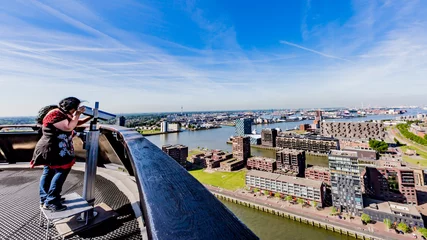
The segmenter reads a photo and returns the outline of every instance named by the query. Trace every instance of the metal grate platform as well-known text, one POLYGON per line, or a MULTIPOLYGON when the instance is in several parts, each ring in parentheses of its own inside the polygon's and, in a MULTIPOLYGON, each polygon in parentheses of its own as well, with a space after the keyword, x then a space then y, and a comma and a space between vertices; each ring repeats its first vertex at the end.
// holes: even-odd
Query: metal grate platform
MULTIPOLYGON (((0 239, 44 239, 45 235, 45 228, 39 227, 39 181, 42 171, 41 169, 7 169, 0 172, 0 239)), ((96 176, 96 187, 95 192, 96 204, 103 202, 110 206, 119 216, 114 219, 88 231, 72 237, 68 239, 142 239, 138 223, 135 217, 129 201, 125 195, 117 188, 115 184, 99 176, 96 176)), ((64 185, 62 194, 76 192, 82 195, 83 179, 83 173, 78 171, 71 171, 64 185)), ((54 227, 50 233, 53 237, 58 234, 54 227)))

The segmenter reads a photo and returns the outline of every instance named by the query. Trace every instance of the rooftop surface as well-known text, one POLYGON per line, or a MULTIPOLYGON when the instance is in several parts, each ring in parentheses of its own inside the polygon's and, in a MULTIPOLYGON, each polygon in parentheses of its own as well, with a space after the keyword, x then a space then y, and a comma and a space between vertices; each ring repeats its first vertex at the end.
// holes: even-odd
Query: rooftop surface
POLYGON ((301 178, 284 175, 273 173, 266 172, 262 171, 252 170, 247 172, 247 175, 252 176, 260 177, 279 181, 295 184, 302 185, 309 187, 320 188, 322 184, 322 182, 304 178, 301 178))
MULTIPOLYGON (((0 239, 44 239, 46 231, 46 229, 39 226, 39 180, 43 169, 0 169, 0 225, 2 230, 0 232, 0 239)), ((72 239, 142 239, 140 228, 129 201, 127 197, 117 188, 115 184, 100 176, 96 176, 95 204, 103 202, 112 208, 119 216, 110 221, 104 223, 88 231, 72 237, 72 239)), ((72 170, 69 175, 64 185, 62 194, 76 192, 81 195, 82 191, 84 176, 82 172, 72 170)), ((50 235, 52 237, 58 234, 55 228, 51 228, 50 235)))
POLYGON ((272 163, 277 161, 275 160, 277 159, 263 157, 252 157, 247 160, 252 160, 263 161, 272 163))
POLYGON ((347 151, 335 150, 331 150, 330 155, 335 156, 340 156, 353 157, 357 158, 358 156, 357 152, 351 151, 347 151))
POLYGON ((382 201, 366 198, 364 198, 364 204, 371 210, 382 212, 390 214, 394 214, 393 212, 403 213, 421 217, 420 213, 419 212, 415 206, 403 204, 392 202, 382 201), (375 209, 368 206, 372 204, 375 205, 379 208, 375 209))

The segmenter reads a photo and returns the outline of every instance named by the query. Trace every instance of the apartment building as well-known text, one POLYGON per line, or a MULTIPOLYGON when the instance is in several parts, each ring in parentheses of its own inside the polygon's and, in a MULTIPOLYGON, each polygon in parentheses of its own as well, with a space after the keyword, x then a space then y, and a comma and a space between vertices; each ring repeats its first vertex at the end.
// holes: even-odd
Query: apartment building
POLYGON ((178 144, 176 145, 163 145, 162 147, 162 151, 164 152, 175 160, 182 166, 186 167, 186 165, 188 154, 188 147, 183 145, 178 144))
POLYGON ((241 160, 235 158, 234 158, 220 162, 220 170, 223 171, 231 172, 232 171, 238 170, 244 167, 244 162, 245 161, 241 160))
POLYGON ((339 149, 339 142, 337 139, 324 137, 314 136, 305 136, 285 135, 281 135, 276 138, 276 146, 280 148, 286 148, 300 150, 326 154, 331 150, 339 149))
POLYGON ((325 183, 330 186, 331 185, 330 176, 331 178, 329 168, 316 166, 311 166, 305 169, 305 178, 314 180, 318 181, 322 181, 325 183))
POLYGON ((324 206, 325 193, 326 189, 325 185, 321 182, 303 178, 300 178, 254 170, 252 170, 246 173, 246 185, 252 188, 256 188, 269 191, 273 193, 279 193, 283 196, 289 195, 297 198, 301 198, 305 200, 310 203, 311 202, 316 201, 319 206, 324 206))
POLYGON ((410 169, 406 168, 399 168, 397 169, 396 169, 398 176, 399 186, 399 190, 401 194, 405 197, 405 203, 412 205, 418 205, 417 194, 416 195, 415 182, 415 178, 414 171, 410 169))
POLYGON ((266 128, 268 129, 263 129, 261 133, 261 142, 263 146, 274 147, 276 147, 276 143, 277 131, 276 129, 272 129, 266 128))
POLYGON ((260 157, 252 157, 248 159, 247 163, 247 167, 248 169, 252 169, 269 172, 274 172, 277 168, 276 161, 275 159, 260 157))
POLYGON ((351 139, 361 139, 366 140, 375 139, 384 140, 386 135, 385 127, 383 123, 369 122, 328 122, 324 121, 320 123, 321 129, 321 134, 322 136, 338 138, 351 139))
POLYGON ((356 152, 346 151, 332 150, 328 156, 329 162, 329 167, 331 174, 332 201, 334 206, 341 212, 347 212, 353 215, 361 215, 363 208, 363 202, 360 178, 360 172, 358 164, 358 157, 356 152))
POLYGON ((290 174, 294 174, 299 177, 304 177, 305 170, 306 164, 306 160, 305 151, 292 149, 285 149, 278 151, 276 154, 276 161, 277 169, 290 174))
POLYGON ((238 159, 240 160, 244 160, 245 164, 251 153, 250 144, 250 137, 246 137, 236 136, 238 137, 234 137, 232 143, 232 148, 233 156, 238 159))
POLYGON ((235 122, 235 135, 238 136, 244 136, 248 134, 251 134, 252 128, 252 124, 253 120, 248 118, 244 118, 240 119, 236 119, 235 122))

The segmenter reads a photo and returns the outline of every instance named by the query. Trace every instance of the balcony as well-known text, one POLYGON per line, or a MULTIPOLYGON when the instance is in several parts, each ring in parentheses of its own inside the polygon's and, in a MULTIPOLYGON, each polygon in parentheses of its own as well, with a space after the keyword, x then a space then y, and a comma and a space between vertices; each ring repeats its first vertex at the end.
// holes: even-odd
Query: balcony
MULTIPOLYGON (((100 145, 95 195, 96 203, 105 202, 117 213, 118 217, 87 232, 80 233, 72 239, 94 238, 99 239, 259 239, 252 232, 201 184, 174 160, 165 154, 157 147, 134 130, 116 126, 101 126, 100 145)), ((38 225, 39 206, 38 201, 38 184, 41 173, 41 168, 32 169, 28 168, 34 147, 40 136, 38 132, 40 126, 32 125, 19 126, 0 126, 0 195, 1 202, 0 209, 2 213, 0 217, 0 239, 42 239, 46 230, 38 225), (1 131, 7 128, 15 131, 1 131), (23 131, 16 130, 25 127, 23 131)), ((82 188, 84 163, 86 154, 82 142, 78 137, 74 141, 76 155, 78 162, 73 168, 63 188, 63 194, 74 192, 81 194, 82 188)), ((51 232, 51 237, 56 234, 55 230, 51 232)))

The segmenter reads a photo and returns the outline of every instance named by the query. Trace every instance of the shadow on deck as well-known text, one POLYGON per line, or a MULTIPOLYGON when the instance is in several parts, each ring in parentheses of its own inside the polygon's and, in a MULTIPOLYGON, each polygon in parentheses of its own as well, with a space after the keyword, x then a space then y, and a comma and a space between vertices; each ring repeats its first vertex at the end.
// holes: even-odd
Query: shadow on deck
MULTIPOLYGON (((45 228, 39 226, 39 179, 43 169, 0 169, 0 239, 44 239, 45 235, 45 228)), ((115 184, 100 176, 96 176, 95 204, 103 202, 110 206, 119 216, 88 231, 72 237, 68 239, 142 239, 141 232, 128 198, 119 190, 115 184)), ((82 191, 84 177, 83 172, 72 170, 69 175, 64 185, 62 194, 76 192, 81 195, 82 191)), ((51 236, 57 235, 56 229, 52 227, 51 236)))

